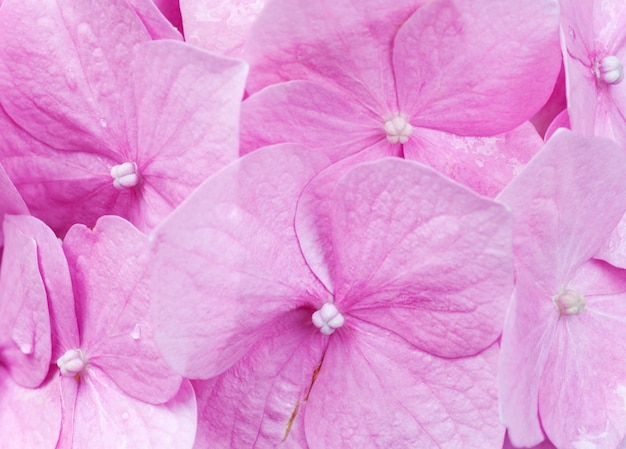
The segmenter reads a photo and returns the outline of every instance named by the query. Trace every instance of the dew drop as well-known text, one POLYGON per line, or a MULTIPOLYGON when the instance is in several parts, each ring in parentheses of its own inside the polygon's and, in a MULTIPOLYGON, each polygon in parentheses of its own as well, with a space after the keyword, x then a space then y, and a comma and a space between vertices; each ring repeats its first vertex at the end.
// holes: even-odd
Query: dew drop
POLYGON ((101 127, 106 128, 108 126, 107 123, 106 119, 102 118, 100 118, 99 121, 101 127))
POLYGON ((125 421, 129 419, 129 415, 128 412, 123 412, 121 416, 124 421, 125 421))
POLYGON ((33 353, 33 346, 32 344, 24 343, 19 343, 18 346, 21 352, 26 355, 29 355, 33 353))
POLYGON ((132 339, 136 340, 139 340, 141 337, 141 330, 139 324, 137 323, 132 330, 130 334, 132 339))
POLYGON ((572 40, 576 40, 577 36, 575 31, 573 27, 571 26, 569 26, 568 29, 568 33, 572 40))

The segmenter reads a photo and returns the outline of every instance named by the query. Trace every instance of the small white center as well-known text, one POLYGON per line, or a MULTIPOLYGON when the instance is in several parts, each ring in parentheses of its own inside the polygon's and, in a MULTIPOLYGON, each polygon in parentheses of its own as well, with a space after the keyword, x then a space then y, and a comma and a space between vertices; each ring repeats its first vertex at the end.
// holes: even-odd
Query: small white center
POLYGON ((565 289, 553 299, 561 315, 579 315, 583 313, 586 301, 584 296, 573 290, 565 289))
POLYGON ((624 78, 624 68, 622 62, 615 56, 606 56, 596 63, 595 70, 596 75, 599 81, 602 81, 607 84, 618 84, 622 82, 624 78))
POLYGON ((133 162, 125 162, 121 164, 116 165, 111 168, 110 173, 113 179, 113 184, 115 188, 120 189, 133 187, 137 185, 139 181, 139 175, 138 171, 137 164, 133 162))
POLYGON ((387 135, 386 138, 390 143, 395 144, 399 143, 402 144, 406 143, 412 133, 413 129, 412 125, 407 120, 406 116, 403 114, 399 114, 385 121, 383 127, 387 135))
POLYGON ((313 324, 319 329, 322 334, 329 335, 333 333, 337 329, 343 326, 345 320, 342 314, 338 310, 334 304, 326 303, 320 309, 313 313, 312 318, 313 324))
POLYGON ((57 361, 57 365, 59 368, 62 375, 66 377, 75 377, 81 373, 85 368, 87 364, 87 358, 83 351, 79 349, 70 349, 61 357, 57 361))

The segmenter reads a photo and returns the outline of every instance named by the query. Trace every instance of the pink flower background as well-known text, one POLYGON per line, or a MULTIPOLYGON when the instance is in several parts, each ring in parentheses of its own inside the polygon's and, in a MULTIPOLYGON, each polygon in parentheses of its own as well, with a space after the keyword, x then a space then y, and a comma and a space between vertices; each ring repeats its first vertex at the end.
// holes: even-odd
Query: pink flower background
POLYGON ((619 0, 29 0, 0 0, 0 448, 305 449, 474 449, 614 449, 626 447, 626 139, 626 3, 619 0))

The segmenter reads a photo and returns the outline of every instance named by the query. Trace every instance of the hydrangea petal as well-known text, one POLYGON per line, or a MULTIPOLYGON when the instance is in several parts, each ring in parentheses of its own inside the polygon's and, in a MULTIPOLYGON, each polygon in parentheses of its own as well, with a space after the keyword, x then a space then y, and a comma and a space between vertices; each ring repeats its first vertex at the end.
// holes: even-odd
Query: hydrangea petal
POLYGON ((142 229, 152 229, 197 186, 207 177, 237 158, 239 129, 238 120, 248 66, 241 61, 215 56, 182 43, 167 41, 156 41, 137 45, 132 66, 133 70, 129 93, 126 98, 130 124, 126 125, 129 149, 126 157, 139 164, 143 182, 141 200, 131 212, 130 220, 142 229))
POLYGON ((267 87, 246 99, 242 106, 241 153, 246 154, 253 150, 266 145, 289 142, 301 143, 317 151, 323 151, 331 160, 336 161, 369 147, 386 138, 381 117, 359 104, 357 99, 315 83, 307 81, 291 81, 267 87))
POLYGON ((501 448, 505 430, 499 422, 495 383, 497 352, 496 345, 477 356, 464 359, 445 360, 416 350, 404 340, 375 326, 360 322, 354 336, 343 334, 338 338, 333 334, 310 397, 305 416, 305 429, 310 449, 326 449, 349 446, 367 449, 387 447, 408 448, 413 447, 448 448, 468 447, 501 448))
POLYGON ((484 0, 470 2, 454 0, 439 0, 427 4, 418 10, 400 29, 394 43, 393 64, 397 82, 399 106, 404 112, 413 116, 412 125, 443 130, 463 135, 492 135, 508 131, 526 121, 546 103, 552 91, 561 63, 558 29, 559 7, 555 0, 526 0, 513 3, 484 0))
MULTIPOLYGON (((4 221, 3 227, 6 238, 2 261, 2 269, 0 275, 0 330, 0 356, 11 376, 21 386, 33 388, 41 384, 48 373, 52 349, 50 319, 46 291, 39 268, 37 257, 37 243, 33 237, 22 232, 18 225, 12 220, 13 216, 7 215, 4 221)), ((15 217, 19 223, 21 217, 15 217)))
POLYGON ((151 289, 152 309, 156 341, 164 357, 175 370, 189 378, 207 378, 219 374, 235 363, 266 332, 271 331, 271 323, 284 312, 314 301, 321 303, 329 295, 311 273, 301 255, 293 226, 293 219, 298 196, 308 181, 329 163, 325 157, 304 147, 285 144, 252 152, 208 179, 158 227, 152 237, 151 289))
MULTIPOLYGON (((0 219, 1 221, 6 214, 27 214, 29 213, 28 209, 21 196, 8 176, 3 166, 0 164, 0 219)), ((0 247, 2 247, 4 243, 4 235, 2 231, 0 231, 0 247)))
POLYGON ((76 304, 76 314, 81 331, 81 348, 86 351, 89 363, 99 368, 117 384, 126 394, 143 401, 153 403, 162 403, 172 398, 180 388, 181 378, 169 368, 158 352, 152 336, 153 328, 149 318, 149 305, 147 268, 148 264, 148 238, 124 219, 114 216, 101 217, 93 229, 80 225, 73 226, 68 232, 63 247, 71 270, 76 304))
POLYGON ((58 383, 50 378, 38 388, 34 389, 22 387, 12 381, 5 370, 0 369, 0 435, 2 435, 2 449, 22 449, 27 448, 56 449, 61 427, 61 405, 58 392, 58 383), (33 411, 38 411, 37 419, 33 419, 33 411))
POLYGON ((500 334, 505 309, 513 287, 510 216, 504 207, 445 178, 431 169, 417 163, 396 158, 388 158, 355 167, 337 183, 328 210, 331 235, 325 238, 331 242, 334 253, 330 273, 334 286, 335 303, 340 310, 349 310, 352 315, 397 333, 421 349, 435 355, 455 357, 473 354, 490 345, 500 334))
POLYGON ((394 75, 390 63, 392 42, 397 29, 420 5, 425 4, 425 0, 397 0, 392 5, 384 0, 367 0, 356 3, 346 0, 323 1, 289 0, 281 0, 268 3, 260 15, 244 48, 246 60, 251 63, 251 73, 247 89, 252 93, 268 85, 281 81, 300 79, 316 80, 338 86, 360 98, 368 107, 376 111, 397 112, 394 75))
POLYGON ((252 26, 267 0, 180 0, 180 11, 184 25, 187 42, 212 52, 225 55, 240 56, 243 51, 243 46, 247 40, 252 26))
POLYGON ((405 158, 426 164, 458 182, 463 184, 484 195, 494 197, 520 172, 525 165, 543 145, 543 141, 528 121, 509 132, 491 137, 472 137, 460 136, 440 131, 422 128, 415 129, 411 138, 403 147, 405 158))
POLYGON ((78 389, 73 416, 74 425, 71 440, 74 447, 79 447, 99 449, 110 448, 111 441, 115 441, 116 447, 148 447, 156 449, 192 449, 196 426, 196 403, 192 387, 188 381, 184 381, 178 392, 169 402, 159 405, 151 405, 132 398, 119 391, 114 383, 105 375, 94 370, 84 380, 78 389))
POLYGON ((317 383, 316 372, 323 358, 323 352, 327 342, 311 324, 311 311, 304 309, 284 316, 274 333, 261 340, 236 364, 217 378, 194 383, 199 399, 199 434, 196 441, 197 447, 244 447, 248 448, 283 447, 306 448, 303 421, 312 385, 317 383))
POLYGON ((169 39, 182 41, 182 24, 177 0, 129 0, 129 2, 141 20, 152 39, 169 39), (169 22, 172 18, 175 22, 169 22))

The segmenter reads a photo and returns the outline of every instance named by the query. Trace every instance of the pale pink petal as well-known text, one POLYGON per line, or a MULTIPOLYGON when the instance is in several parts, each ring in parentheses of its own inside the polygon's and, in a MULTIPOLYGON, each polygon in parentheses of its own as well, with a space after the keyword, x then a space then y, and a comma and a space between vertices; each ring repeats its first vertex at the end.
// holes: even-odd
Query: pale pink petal
POLYGON ((68 265, 59 240, 47 225, 32 216, 7 216, 5 226, 10 226, 16 232, 35 241, 36 247, 36 258, 40 275, 43 282, 49 311, 52 336, 52 363, 62 356, 66 349, 74 346, 79 343, 78 328, 75 316, 74 298, 68 265))
POLYGON ((193 383, 198 396, 199 420, 199 431, 196 441, 196 448, 223 447, 243 448, 290 447, 302 449, 306 447, 303 422, 312 387, 317 386, 317 375, 327 341, 311 323, 311 310, 304 309, 284 316, 272 335, 266 337, 251 348, 247 354, 228 370, 216 378, 193 383))
POLYGON ((133 45, 151 39, 134 11, 125 0, 113 0, 105 2, 94 0, 61 0, 42 2, 35 0, 5 0, 0 15, 0 58, 6 67, 0 76, 3 87, 3 106, 9 116, 34 137, 61 151, 90 151, 105 157, 112 155, 125 144, 120 131, 124 129, 124 118, 120 111, 122 88, 129 80, 133 45))
POLYGON ((308 266, 329 291, 334 291, 333 280, 328 269, 334 265, 334 250, 331 238, 332 234, 329 216, 333 207, 332 196, 336 183, 352 168, 361 163, 374 161, 390 155, 390 145, 385 141, 381 141, 370 148, 334 163, 315 176, 303 191, 298 200, 295 222, 296 232, 299 244, 308 266))
POLYGON ((242 61, 215 56, 182 43, 169 41, 158 41, 136 45, 132 79, 127 98, 127 111, 130 120, 126 126, 128 137, 128 149, 119 155, 118 165, 128 161, 138 164, 141 192, 130 215, 131 221, 144 230, 153 228, 206 178, 238 157, 239 113, 248 68, 242 61))
POLYGON ((147 268, 148 262, 148 238, 124 219, 114 216, 101 217, 93 229, 80 225, 75 225, 68 231, 63 246, 71 271, 76 303, 76 312, 81 334, 80 348, 85 352, 90 365, 96 366, 109 376, 126 394, 146 402, 163 403, 173 397, 180 387, 181 378, 172 371, 161 357, 154 343, 149 315, 149 305, 147 268))
POLYGON ((350 171, 337 183, 326 211, 330 225, 327 229, 331 234, 324 239, 332 242, 333 257, 325 258, 333 263, 328 269, 334 286, 334 298, 339 309, 398 334, 422 350, 445 357, 455 357, 473 354, 490 345, 500 334, 505 309, 513 287, 510 216, 505 208, 445 178, 431 169, 420 164, 396 158, 388 158, 374 162, 360 165, 350 171))
POLYGON ((39 268, 37 256, 37 243, 33 237, 22 232, 19 226, 22 218, 31 219, 27 216, 16 216, 6 215, 3 228, 6 239, 3 254, 0 276, 0 330, 0 359, 15 381, 25 387, 34 388, 41 384, 48 373, 51 360, 51 326, 46 291, 39 268))
POLYGON ((606 261, 617 267, 626 269, 626 214, 623 215, 618 224, 612 232, 609 237, 601 247, 595 257, 606 261))
POLYGON ((50 378, 38 388, 34 389, 22 387, 12 381, 4 369, 0 369, 0 426, 1 444, 3 449, 23 449, 27 448, 48 449, 56 449, 61 427, 61 404, 57 379, 50 378))
POLYGON ((494 197, 522 170, 525 165, 543 145, 543 141, 531 124, 527 122, 508 132, 491 137, 464 137, 440 131, 421 128, 415 129, 410 139, 403 147, 405 158, 421 162, 434 168, 438 171, 484 195, 494 197))
POLYGON ((164 357, 175 370, 190 378, 208 378, 223 372, 245 354, 252 345, 274 326, 273 322, 283 313, 305 305, 322 304, 329 295, 309 270, 300 252, 293 225, 297 198, 308 181, 329 163, 325 157, 306 148, 287 144, 252 152, 208 179, 158 227, 153 236, 150 282, 155 337, 164 357))
POLYGON ((145 26, 152 39, 169 39, 182 41, 182 23, 177 0, 141 0, 128 0, 130 4, 145 26))
POLYGON ((448 0, 441 0, 428 3, 420 9, 403 25, 395 39, 393 63, 398 89, 398 101, 401 110, 412 117, 411 123, 415 126, 439 129, 463 135, 492 135, 508 131, 532 117, 547 101, 553 89, 561 63, 558 28, 559 11, 557 2, 550 0, 525 0, 513 2, 448 0))
POLYGON ((356 3, 349 0, 323 0, 319 1, 297 0, 279 0, 268 3, 259 16, 245 47, 246 60, 251 63, 251 73, 248 85, 249 92, 253 93, 268 85, 281 81, 300 79, 316 80, 338 86, 351 93, 371 109, 379 113, 398 112, 397 108, 394 75, 390 62, 393 39, 397 30, 425 0, 397 0, 391 4, 385 0, 366 0, 356 3))
POLYGON ((305 420, 306 437, 311 449, 328 449, 341 447, 376 448, 398 447, 449 448, 501 448, 504 436, 504 427, 499 423, 496 393, 496 370, 498 349, 495 345, 479 355, 466 359, 445 360, 416 350, 404 340, 375 326, 360 322, 354 336, 343 333, 332 336, 307 405, 305 420))
POLYGON ((215 53, 234 56, 242 56, 243 46, 247 40, 252 26, 265 4, 267 0, 180 0, 180 12, 184 25, 186 42, 215 53))
POLYGON ((626 170, 626 154, 615 143, 605 139, 580 137, 565 129, 561 129, 555 133, 546 145, 527 166, 497 198, 512 208, 514 219, 514 239, 517 270, 528 270, 534 276, 534 282, 543 286, 550 295, 556 294, 563 283, 568 281, 577 268, 595 254, 617 224, 626 209, 626 191, 623 187, 623 175, 626 170))
POLYGON ((295 142, 305 145, 316 151, 323 151, 331 160, 336 161, 367 148, 381 141, 386 141, 382 117, 361 105, 359 99, 308 81, 291 81, 270 86, 249 97, 243 102, 241 118, 241 153, 245 154, 260 147, 276 143, 295 142))
MULTIPOLYGON (((0 221, 7 214, 28 214, 29 211, 21 196, 8 176, 4 168, 0 164, 0 221)), ((2 231, 0 231, 0 248, 4 243, 4 236, 2 231)))
POLYGON ((169 402, 159 405, 151 405, 132 398, 126 395, 104 374, 95 368, 80 382, 73 415, 73 431, 71 435, 74 447, 101 449, 110 448, 112 443, 117 447, 126 447, 160 449, 192 449, 195 434, 197 410, 193 389, 188 381, 184 381, 179 391, 169 402))

